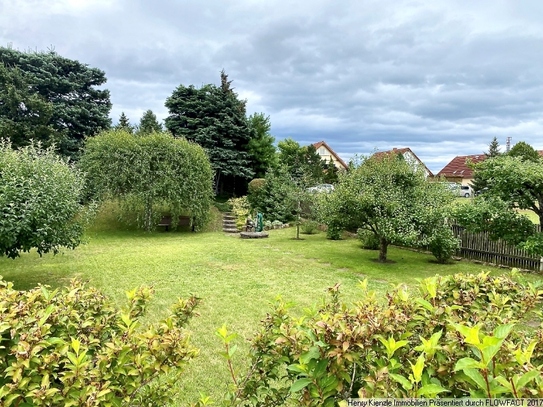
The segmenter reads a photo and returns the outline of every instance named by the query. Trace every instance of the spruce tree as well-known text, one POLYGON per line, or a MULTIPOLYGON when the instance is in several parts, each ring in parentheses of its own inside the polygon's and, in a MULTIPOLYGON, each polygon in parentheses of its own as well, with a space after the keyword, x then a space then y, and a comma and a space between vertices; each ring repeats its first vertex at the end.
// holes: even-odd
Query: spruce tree
MULTIPOLYGON (((477 170, 477 164, 472 165, 474 172, 473 180, 471 186, 476 195, 480 194, 482 192, 488 188, 488 184, 487 180, 483 178, 477 170)), ((488 151, 484 153, 487 159, 491 159, 502 155, 497 137, 494 137, 490 143, 488 149, 488 151)))
POLYGON ((139 125, 136 132, 138 134, 149 134, 155 132, 162 132, 162 125, 158 121, 156 116, 151 110, 147 110, 142 116, 140 120, 139 125))
MULTIPOLYGON (((0 47, 0 64, 4 64, 9 69, 18 69, 24 74, 24 78, 28 85, 26 89, 28 104, 32 104, 30 97, 38 96, 48 103, 52 105, 51 115, 47 124, 55 130, 55 136, 63 136, 52 141, 57 143, 57 149, 63 156, 77 157, 83 144, 84 139, 110 127, 111 123, 109 116, 111 105, 109 91, 100 88, 106 81, 105 73, 97 68, 92 68, 78 61, 62 57, 52 50, 45 52, 23 52, 9 48, 0 47)), ((15 116, 8 116, 8 119, 17 120, 15 116)), ((33 136, 34 132, 30 132, 28 136, 33 136)))
POLYGON ((174 136, 184 137, 197 143, 205 149, 210 159, 215 175, 215 193, 223 192, 226 181, 230 182, 230 191, 224 191, 232 193, 236 179, 243 181, 246 190, 248 182, 254 175, 251 158, 247 150, 247 146, 251 138, 246 116, 245 101, 239 100, 225 72, 221 71, 221 86, 208 84, 199 89, 192 85, 188 86, 180 85, 166 101, 165 105, 169 110, 169 115, 165 121, 165 126, 174 136))
POLYGON ((489 145, 489 147, 488 152, 484 153, 487 158, 496 157, 500 155, 501 155, 499 143, 496 137, 495 136, 489 145))
POLYGON ((128 133, 133 133, 133 127, 130 123, 128 118, 123 111, 122 111, 117 124, 114 128, 116 130, 124 130, 130 132, 128 133))

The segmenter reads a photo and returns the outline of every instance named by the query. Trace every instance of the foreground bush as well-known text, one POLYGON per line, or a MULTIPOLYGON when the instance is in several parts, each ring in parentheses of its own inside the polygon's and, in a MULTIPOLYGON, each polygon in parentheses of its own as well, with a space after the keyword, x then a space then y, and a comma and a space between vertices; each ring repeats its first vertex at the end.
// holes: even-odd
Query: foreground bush
POLYGON ((49 291, 44 285, 29 291, 15 291, 11 284, 0 279, 0 373, 0 398, 5 406, 120 406, 128 405, 163 406, 172 400, 174 389, 183 365, 197 355, 197 350, 189 344, 189 337, 184 328, 192 316, 199 299, 192 297, 186 301, 180 300, 173 306, 171 315, 157 325, 141 326, 139 320, 144 314, 152 291, 147 287, 127 293, 128 306, 120 311, 97 290, 86 286, 79 281, 72 281, 70 287, 49 291))
MULTIPOLYGON (((245 378, 233 378, 238 385, 230 397, 242 405, 282 405, 290 402, 305 406, 334 406, 350 397, 380 398, 431 397, 472 397, 483 398, 506 397, 543 397, 543 329, 521 328, 514 325, 528 315, 533 318, 528 322, 541 324, 541 317, 529 313, 541 306, 543 290, 508 277, 494 277, 482 272, 478 275, 459 275, 426 279, 420 283, 418 295, 411 294, 403 285, 386 295, 385 301, 366 289, 367 281, 361 284, 361 300, 351 307, 340 302, 338 287, 330 288, 331 299, 323 302, 321 307, 302 318, 290 314, 286 303, 279 301, 274 310, 265 319, 261 330, 252 341, 251 365, 245 378)), ((223 328, 218 332, 225 344, 228 363, 231 368, 230 353, 232 337, 223 328)))

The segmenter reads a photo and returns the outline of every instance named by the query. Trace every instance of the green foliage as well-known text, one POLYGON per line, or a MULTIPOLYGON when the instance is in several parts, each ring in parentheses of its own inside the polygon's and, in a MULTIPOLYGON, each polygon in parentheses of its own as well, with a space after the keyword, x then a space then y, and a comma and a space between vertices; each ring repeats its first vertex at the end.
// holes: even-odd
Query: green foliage
POLYGON ((301 181, 309 187, 318 184, 323 183, 325 177, 328 164, 322 160, 313 145, 307 146, 302 146, 291 138, 287 138, 278 142, 278 148, 279 152, 278 157, 279 165, 286 168, 292 179, 297 182, 301 181))
MULTIPOLYGON (((25 82, 29 85, 27 90, 18 92, 23 102, 39 113, 38 117, 34 116, 31 120, 24 120, 25 125, 31 126, 32 130, 27 135, 28 139, 40 134, 40 140, 47 136, 43 131, 49 132, 49 128, 53 128, 56 133, 51 135, 57 143, 58 150, 62 155, 72 157, 77 156, 85 138, 96 134, 110 127, 109 113, 111 106, 109 91, 98 88, 106 82, 105 73, 97 68, 92 68, 80 62, 62 57, 53 51, 41 52, 23 52, 8 48, 0 48, 0 63, 10 70, 17 69, 22 73, 25 82), (42 100, 48 102, 44 106, 42 100), (37 123, 38 127, 34 128, 37 123)), ((20 145, 25 145, 29 140, 15 140, 20 145)), ((18 121, 18 117, 10 116, 4 119, 18 121)))
POLYGON ((158 121, 156 116, 151 110, 147 110, 143 115, 140 120, 137 130, 137 134, 149 134, 155 132, 163 132, 162 125, 158 121))
POLYGON ((45 146, 49 146, 54 142, 61 141, 51 123, 51 118, 53 114, 53 104, 40 95, 32 91, 31 87, 23 72, 16 68, 9 68, 0 62, 0 116, 0 138, 10 139, 14 148, 22 147, 30 144, 32 140, 40 142, 45 146))
POLYGON ((302 235, 303 234, 315 234, 319 232, 319 224, 317 221, 311 220, 305 220, 301 223, 300 227, 302 235))
POLYGON ((497 156, 501 155, 499 143, 496 137, 493 137, 493 140, 490 142, 488 150, 485 154, 487 158, 497 157, 497 156))
POLYGON ((335 184, 340 181, 339 180, 339 171, 337 167, 335 165, 332 159, 331 158, 329 162, 324 164, 325 169, 324 170, 323 179, 322 177, 323 183, 331 184, 335 184))
POLYGON ((231 211, 236 218, 236 225, 239 230, 246 224, 247 219, 251 217, 251 207, 247 197, 241 197, 239 198, 231 198, 227 201, 231 208, 231 211))
POLYGON ((66 406, 110 406, 133 405, 162 406, 172 401, 175 393, 175 383, 179 379, 182 367, 199 353, 191 344, 185 327, 193 315, 199 299, 195 297, 179 301, 172 307, 169 317, 156 324, 145 326, 139 321, 144 317, 153 290, 143 287, 127 292, 128 304, 120 310, 97 289, 86 287, 81 281, 73 280, 70 286, 52 291, 45 285, 25 292, 14 290, 11 284, 0 279, 0 308, 2 315, 0 326, 0 368, 3 374, 0 378, 0 397, 5 407, 26 405, 39 406, 61 405, 66 406))
MULTIPOLYGON (((470 185, 475 193, 479 193, 485 191, 488 186, 486 181, 479 175, 477 171, 475 171, 472 183, 470 185)), ((486 158, 490 158, 497 157, 501 155, 499 143, 495 136, 489 145, 488 151, 485 154, 486 158)), ((475 168, 477 166, 470 164, 471 168, 475 168)))
POLYGON ((86 215, 80 203, 83 186, 83 177, 50 149, 42 150, 39 145, 32 144, 18 150, 13 150, 9 142, 0 141, 0 254, 13 258, 19 256, 20 252, 27 252, 35 247, 40 255, 51 251, 57 253, 61 247, 74 248, 80 244, 84 226, 86 222, 86 215))
POLYGON ((265 182, 257 182, 250 187, 247 198, 253 210, 262 213, 265 219, 270 219, 279 220, 283 222, 288 222, 294 219, 298 210, 299 198, 302 199, 302 188, 297 185, 290 175, 286 167, 281 166, 274 170, 267 172, 265 182), (260 183, 260 187, 256 186, 260 183))
POLYGON ((201 147, 184 139, 176 139, 166 133, 157 133, 135 136, 125 131, 110 130, 88 140, 81 161, 81 166, 86 173, 92 190, 103 196, 108 195, 120 199, 127 210, 135 210, 139 215, 139 224, 146 230, 152 230, 163 213, 168 213, 174 218, 180 215, 190 215, 193 228, 202 228, 206 223, 212 201, 212 171, 206 155, 201 147))
POLYGON ((448 263, 458 248, 460 243, 458 238, 455 237, 452 231, 449 227, 443 227, 435 230, 429 240, 428 247, 430 251, 435 257, 438 263, 443 264, 448 263))
POLYGON ((372 250, 378 250, 380 245, 380 240, 375 234, 370 231, 366 229, 359 228, 357 231, 357 238, 361 241, 363 249, 372 250))
POLYGON ((543 167, 540 159, 536 161, 517 156, 517 157, 505 155, 489 159, 475 166, 476 175, 485 182, 488 188, 480 199, 476 199, 473 206, 467 206, 461 210, 458 217, 462 224, 472 230, 488 231, 494 239, 501 238, 515 245, 524 247, 534 254, 543 255, 543 238, 540 233, 536 233, 528 218, 519 214, 516 209, 531 210, 538 216, 540 225, 543 221, 543 167))
POLYGON ((515 210, 506 202, 493 196, 484 194, 486 196, 475 199, 473 202, 456 206, 454 212, 454 217, 458 224, 475 233, 487 232, 489 236, 492 240, 502 239, 514 245, 520 245, 528 238, 535 235, 535 227, 529 218, 515 210))
POLYGON ((215 194, 221 192, 224 182, 223 177, 235 177, 247 180, 252 178, 254 174, 247 148, 251 136, 246 117, 245 101, 241 101, 231 87, 224 70, 221 74, 221 87, 209 84, 197 90, 192 84, 188 87, 180 85, 166 101, 165 105, 169 110, 169 115, 165 120, 165 126, 175 137, 182 137, 195 142, 204 148, 208 156, 215 174, 215 194))
MULTIPOLYGON (((402 285, 386 295, 386 301, 378 301, 375 292, 367 290, 367 280, 359 284, 362 290, 359 301, 352 307, 340 302, 339 284, 329 289, 330 299, 323 302, 317 310, 308 310, 302 318, 292 315, 287 304, 279 299, 273 311, 269 313, 252 342, 251 357, 246 376, 236 377, 230 399, 247 406, 272 405, 333 406, 349 398, 377 398, 456 397, 541 397, 543 393, 543 348, 541 344, 543 329, 522 331, 513 328, 526 314, 540 306, 543 300, 543 289, 506 276, 494 277, 482 273, 477 275, 438 276, 421 281, 418 294, 412 294, 402 285)), ((230 349, 235 338, 230 334, 230 349)))
POLYGON ((275 139, 270 133, 271 125, 269 117, 262 113, 255 113, 248 117, 248 124, 251 136, 247 149, 253 163, 253 169, 256 177, 264 177, 267 171, 271 168, 273 169, 276 165, 277 157, 276 152, 276 148, 274 145, 275 139))
POLYGON ((507 154, 507 156, 512 157, 519 157, 522 161, 526 161, 539 162, 541 158, 539 154, 532 146, 525 142, 522 141, 515 144, 507 154))
POLYGON ((124 112, 121 112, 118 123, 117 124, 114 128, 116 130, 121 130, 125 131, 129 133, 133 133, 134 131, 134 126, 130 124, 130 122, 128 118, 124 112))
POLYGON ((387 251, 389 244, 415 245, 424 245, 430 242, 434 233, 446 227, 445 220, 454 197, 441 183, 427 182, 422 168, 415 168, 409 163, 395 155, 367 157, 361 165, 341 177, 333 192, 328 194, 322 194, 317 201, 316 210, 319 220, 328 226, 328 236, 333 239, 339 238, 343 230, 351 230, 364 229, 374 234, 380 245, 379 261, 385 262, 387 258, 387 251))

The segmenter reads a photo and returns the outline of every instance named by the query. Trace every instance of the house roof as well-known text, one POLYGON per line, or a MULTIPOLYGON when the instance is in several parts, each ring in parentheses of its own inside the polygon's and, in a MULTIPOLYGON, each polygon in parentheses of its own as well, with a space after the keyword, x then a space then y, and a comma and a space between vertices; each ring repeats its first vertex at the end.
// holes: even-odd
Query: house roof
POLYGON ((473 171, 467 164, 471 162, 475 164, 483 161, 486 159, 486 155, 485 154, 457 156, 444 167, 436 176, 453 177, 468 178, 473 178, 473 171))
POLYGON ((330 153, 344 168, 344 169, 348 169, 348 166, 335 152, 325 141, 320 141, 316 143, 312 143, 316 150, 317 150, 322 146, 326 148, 330 153))
POLYGON ((391 150, 381 152, 377 152, 372 156, 378 157, 386 155, 395 154, 399 154, 403 155, 408 152, 413 155, 413 156, 419 163, 423 165, 429 176, 433 176, 433 174, 420 158, 409 148, 394 148, 391 150))

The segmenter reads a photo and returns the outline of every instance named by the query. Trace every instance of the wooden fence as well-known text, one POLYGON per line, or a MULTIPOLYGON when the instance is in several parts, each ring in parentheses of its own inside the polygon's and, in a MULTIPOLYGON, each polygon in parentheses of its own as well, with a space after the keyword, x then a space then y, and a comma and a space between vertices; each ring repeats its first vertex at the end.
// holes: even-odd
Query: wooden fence
POLYGON ((489 263, 530 270, 539 272, 543 270, 543 258, 538 257, 528 254, 525 250, 519 249, 501 240, 496 241, 490 240, 487 233, 473 233, 466 231, 463 227, 453 224, 452 229, 455 236, 460 239, 460 247, 457 251, 457 256, 489 263))

